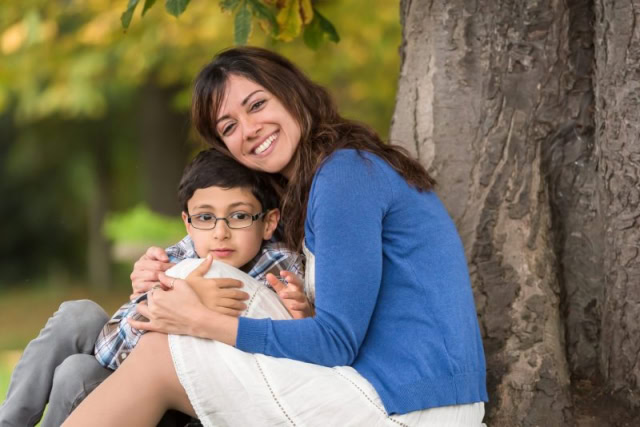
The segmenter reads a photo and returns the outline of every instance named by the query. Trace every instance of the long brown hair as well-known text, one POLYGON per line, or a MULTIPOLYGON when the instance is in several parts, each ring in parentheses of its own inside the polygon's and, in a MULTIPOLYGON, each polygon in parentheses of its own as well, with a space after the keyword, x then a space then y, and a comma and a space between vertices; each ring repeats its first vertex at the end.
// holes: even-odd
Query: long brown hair
POLYGON ((282 191, 282 221, 285 244, 291 248, 298 250, 302 247, 306 209, 313 177, 320 164, 333 152, 342 148, 350 148, 370 152, 384 159, 411 185, 422 191, 431 190, 436 183, 420 163, 410 157, 404 149, 398 146, 384 144, 377 134, 370 127, 341 117, 327 90, 307 78, 298 68, 285 58, 269 50, 253 47, 237 47, 220 52, 196 77, 192 102, 192 120, 197 130, 207 143, 220 150, 229 154, 215 126, 218 113, 224 97, 226 84, 230 75, 242 76, 260 85, 279 99, 300 126, 301 139, 293 158, 293 172, 292 177, 282 191))

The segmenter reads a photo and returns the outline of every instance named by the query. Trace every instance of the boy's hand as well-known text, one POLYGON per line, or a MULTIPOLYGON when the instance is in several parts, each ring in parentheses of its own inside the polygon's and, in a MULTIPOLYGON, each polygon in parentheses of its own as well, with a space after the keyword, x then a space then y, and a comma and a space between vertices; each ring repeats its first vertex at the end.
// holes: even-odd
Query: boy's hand
POLYGON ((189 286, 193 289, 199 298, 206 307, 216 312, 236 317, 240 317, 241 312, 247 308, 243 301, 248 299, 249 295, 245 292, 239 290, 243 285, 241 281, 233 279, 220 278, 212 279, 204 277, 213 262, 213 258, 209 255, 200 265, 189 274, 185 280, 189 286))
POLYGON ((134 269, 130 276, 132 283, 133 292, 129 298, 132 300, 149 291, 153 286, 160 285, 165 288, 159 280, 158 275, 172 267, 174 264, 169 262, 169 258, 161 247, 150 247, 146 252, 134 265, 134 269))
POLYGON ((291 272, 283 270, 280 274, 288 283, 286 285, 272 274, 267 274, 266 279, 273 288, 287 309, 294 319, 300 319, 314 316, 314 311, 303 291, 303 280, 298 276, 291 272))

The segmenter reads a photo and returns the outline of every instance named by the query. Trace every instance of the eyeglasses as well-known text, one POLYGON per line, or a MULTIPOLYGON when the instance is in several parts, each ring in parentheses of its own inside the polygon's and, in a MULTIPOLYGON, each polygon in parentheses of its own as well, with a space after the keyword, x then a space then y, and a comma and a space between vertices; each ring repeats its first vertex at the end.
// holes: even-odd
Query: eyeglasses
POLYGON ((210 230, 215 228, 219 219, 225 221, 229 229, 239 229, 246 228, 252 225, 253 222, 263 218, 267 211, 264 211, 254 215, 241 211, 231 213, 231 214, 226 217, 217 217, 213 214, 209 213, 205 213, 193 215, 188 215, 188 221, 194 228, 202 230, 210 230))

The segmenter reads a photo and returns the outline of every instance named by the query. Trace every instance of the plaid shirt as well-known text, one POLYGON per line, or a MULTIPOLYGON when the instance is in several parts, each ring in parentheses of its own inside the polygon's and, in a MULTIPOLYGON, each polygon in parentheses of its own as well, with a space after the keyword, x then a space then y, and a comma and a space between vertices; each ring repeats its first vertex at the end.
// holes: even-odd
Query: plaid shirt
MULTIPOLYGON (((137 312, 136 306, 147 299, 147 294, 143 294, 137 298, 121 306, 100 332, 95 345, 95 357, 102 366, 114 370, 123 362, 136 345, 141 335, 145 332, 131 327, 127 320, 131 318, 135 320, 147 320, 137 312)), ((287 249, 280 243, 271 241, 264 245, 259 254, 243 268, 251 276, 270 287, 266 280, 267 273, 271 273, 278 277, 281 270, 291 271, 302 277, 305 275, 302 263, 303 256, 287 249)), ((176 263, 188 258, 198 258, 191 238, 187 235, 183 240, 165 250, 171 261, 176 263)))

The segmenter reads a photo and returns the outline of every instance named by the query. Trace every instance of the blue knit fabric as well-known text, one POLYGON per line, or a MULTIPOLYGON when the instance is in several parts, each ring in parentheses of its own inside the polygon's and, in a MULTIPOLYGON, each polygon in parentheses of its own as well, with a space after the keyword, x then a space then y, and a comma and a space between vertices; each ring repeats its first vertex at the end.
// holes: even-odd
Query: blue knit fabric
POLYGON ((420 192, 413 188, 382 159, 369 153, 341 149, 328 158, 315 175, 309 200, 305 228, 305 244, 315 257, 316 317, 298 320, 240 319, 236 346, 243 350, 330 366, 351 365, 375 387, 388 413, 404 413, 432 407, 487 401, 485 360, 463 247, 453 222, 434 192, 420 192))

